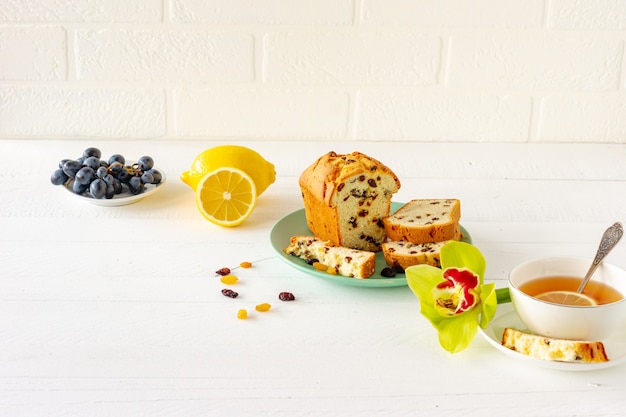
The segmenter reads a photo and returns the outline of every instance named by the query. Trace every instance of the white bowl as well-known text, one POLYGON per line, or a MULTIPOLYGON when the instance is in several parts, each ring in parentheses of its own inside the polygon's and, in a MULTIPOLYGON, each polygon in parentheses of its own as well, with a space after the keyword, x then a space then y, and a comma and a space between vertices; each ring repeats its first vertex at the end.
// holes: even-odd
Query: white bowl
MULTIPOLYGON (((562 276, 583 277, 591 264, 592 259, 565 257, 535 259, 519 265, 512 270, 509 276, 509 286, 512 303, 520 319, 531 332, 543 336, 562 339, 581 340, 602 340, 626 324, 626 299, 622 297, 621 301, 595 306, 570 306, 554 304, 537 299, 521 291, 519 287, 523 284, 533 279, 554 276, 562 276)), ((618 267, 602 262, 598 267, 591 279, 604 283, 615 289, 624 296, 626 295, 626 271, 618 267)))

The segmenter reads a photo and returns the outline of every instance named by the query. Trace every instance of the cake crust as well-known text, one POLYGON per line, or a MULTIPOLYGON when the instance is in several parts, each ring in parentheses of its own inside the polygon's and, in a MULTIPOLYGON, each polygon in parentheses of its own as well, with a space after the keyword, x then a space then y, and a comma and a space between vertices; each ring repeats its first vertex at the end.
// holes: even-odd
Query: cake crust
POLYGON ((382 218, 389 216, 392 195, 400 189, 400 181, 390 168, 379 161, 362 153, 340 154, 329 152, 318 159, 303 171, 299 179, 305 210, 308 227, 315 236, 323 240, 329 241, 336 245, 362 250, 379 251, 386 237, 382 218))
POLYGON ((440 248, 449 241, 442 242, 435 242, 431 243, 415 244, 408 242, 387 242, 383 243, 382 248, 383 254, 387 265, 393 268, 400 268, 404 270, 411 266, 422 264, 430 265, 437 267, 441 267, 440 256, 440 248))
POLYGON ((501 344, 505 347, 518 352, 538 359, 554 361, 582 363, 600 363, 609 361, 603 343, 599 341, 584 341, 557 339, 537 335, 510 328, 505 328, 502 338, 501 344))
POLYGON ((456 199, 415 199, 405 204, 392 215, 383 219, 386 235, 390 241, 404 241, 417 244, 450 240, 461 240, 462 236, 459 221, 461 216, 460 201, 456 199))

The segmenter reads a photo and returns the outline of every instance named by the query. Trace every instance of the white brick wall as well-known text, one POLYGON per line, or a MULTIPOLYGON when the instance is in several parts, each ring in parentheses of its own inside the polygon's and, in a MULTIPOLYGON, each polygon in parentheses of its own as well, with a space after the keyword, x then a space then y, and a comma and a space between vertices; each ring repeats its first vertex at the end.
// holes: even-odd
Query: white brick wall
POLYGON ((235 139, 353 140, 626 143, 626 0, 315 0, 4 0, 0 4, 0 138, 177 138, 210 140, 235 139))

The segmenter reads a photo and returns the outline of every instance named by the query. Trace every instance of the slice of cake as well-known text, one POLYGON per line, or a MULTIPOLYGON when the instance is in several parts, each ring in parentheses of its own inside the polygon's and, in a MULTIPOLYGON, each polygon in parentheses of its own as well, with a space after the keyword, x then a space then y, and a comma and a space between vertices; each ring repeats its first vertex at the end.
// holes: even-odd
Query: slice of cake
POLYGON ((421 264, 425 264, 437 267, 440 267, 440 248, 449 241, 418 244, 414 244, 409 242, 393 242, 386 242, 382 244, 382 248, 385 260, 390 267, 396 268, 400 268, 404 270, 411 266, 421 264))
POLYGON ((308 227, 315 236, 322 240, 331 242, 336 246, 372 251, 380 251, 382 243, 386 240, 383 219, 389 215, 392 195, 400 189, 400 182, 396 175, 384 164, 362 153, 340 154, 331 151, 317 160, 302 173, 299 179, 305 210, 308 227))
POLYGON ((375 270, 375 252, 353 249, 339 246, 335 246, 331 243, 317 238, 313 236, 293 236, 290 240, 290 244, 283 252, 303 259, 310 263, 318 262, 324 266, 326 271, 348 277, 363 278, 367 278, 373 274, 375 270))
POLYGON ((581 341, 557 339, 540 336, 509 328, 505 328, 502 338, 501 344, 510 349, 529 356, 539 359, 553 361, 588 363, 596 363, 609 361, 603 343, 598 341, 581 341))
POLYGON ((459 221, 461 215, 460 200, 456 199, 416 199, 405 204, 392 215, 383 219, 386 235, 390 241, 404 241, 416 244, 461 239, 461 233, 459 221))

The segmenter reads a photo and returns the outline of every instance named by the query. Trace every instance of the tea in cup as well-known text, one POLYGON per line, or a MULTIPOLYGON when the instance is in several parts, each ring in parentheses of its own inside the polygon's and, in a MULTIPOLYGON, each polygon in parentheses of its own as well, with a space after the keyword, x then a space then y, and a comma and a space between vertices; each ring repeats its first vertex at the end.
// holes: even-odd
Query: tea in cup
POLYGON ((576 295, 576 291, 591 263, 591 259, 568 257, 555 257, 529 261, 519 265, 509 273, 509 286, 512 303, 520 319, 531 333, 553 338, 592 341, 598 341, 607 337, 621 326, 626 326, 626 271, 616 266, 604 262, 599 265, 581 296, 576 295))

